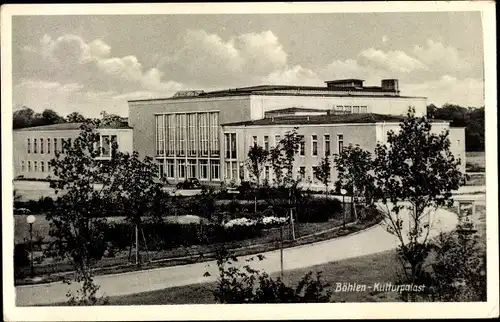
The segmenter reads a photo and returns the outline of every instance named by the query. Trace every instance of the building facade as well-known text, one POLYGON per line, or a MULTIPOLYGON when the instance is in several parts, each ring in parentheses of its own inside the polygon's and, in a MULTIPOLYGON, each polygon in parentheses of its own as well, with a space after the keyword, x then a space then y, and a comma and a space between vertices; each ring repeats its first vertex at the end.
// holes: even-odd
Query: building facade
MULTIPOLYGON (((208 92, 199 91, 179 92, 171 98, 129 101, 129 124, 134 128, 133 135, 134 149, 142 156, 146 155, 156 158, 160 175, 167 178, 169 182, 177 182, 193 176, 206 183, 237 182, 250 179, 245 165, 248 149, 254 142, 267 148, 275 145, 277 140, 294 127, 299 127, 299 133, 304 139, 304 151, 297 156, 296 168, 304 180, 314 182, 313 169, 326 153, 338 153, 340 147, 350 144, 358 144, 363 148, 373 151, 377 143, 383 141, 387 131, 392 128, 397 129, 402 116, 406 115, 410 106, 414 108, 417 116, 425 115, 427 106, 426 97, 401 96, 398 81, 393 79, 381 80, 381 86, 363 86, 363 79, 326 81, 326 87, 275 85, 265 85, 208 92)), ((463 139, 463 129, 452 129, 449 138, 457 144, 453 149, 457 156, 465 157, 465 143, 463 139)), ((449 122, 434 122, 433 131, 449 129, 449 122)), ((262 176, 273 176, 269 169, 262 176)))
MULTIPOLYGON (((45 179, 53 173, 50 168, 49 161, 54 158, 56 151, 62 152, 63 142, 68 140, 69 144, 79 136, 82 123, 62 123, 56 124, 18 129, 13 131, 13 154, 14 178, 37 179, 45 179)), ((133 148, 133 142, 132 129, 127 125, 121 124, 97 129, 100 135, 100 145, 103 149, 102 154, 98 159, 105 160, 111 158, 111 144, 116 141, 118 145, 118 150, 125 152, 132 152, 133 148)))

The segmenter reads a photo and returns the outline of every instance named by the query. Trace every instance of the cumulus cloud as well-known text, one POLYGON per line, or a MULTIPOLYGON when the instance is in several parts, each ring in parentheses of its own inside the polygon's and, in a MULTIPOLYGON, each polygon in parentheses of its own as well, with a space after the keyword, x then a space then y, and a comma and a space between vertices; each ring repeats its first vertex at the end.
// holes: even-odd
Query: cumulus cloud
POLYGON ((428 104, 432 103, 437 106, 441 106, 446 103, 455 104, 463 106, 470 106, 477 107, 484 106, 484 84, 482 80, 473 78, 467 78, 459 79, 453 76, 448 75, 444 75, 438 79, 417 84, 409 83, 404 85, 405 94, 419 96, 424 96, 428 97, 428 104))
POLYGON ((323 80, 313 71, 309 69, 304 68, 299 65, 297 65, 290 68, 275 71, 266 76, 261 78, 262 83, 274 84, 297 85, 301 85, 320 86, 324 85, 323 80))
POLYGON ((424 69, 424 70, 428 68, 420 61, 399 50, 386 52, 372 48, 361 51, 358 57, 358 62, 362 65, 384 70, 387 70, 404 73, 409 73, 415 70, 424 69))
POLYGON ((464 58, 460 56, 458 50, 453 47, 444 45, 443 43, 434 41, 429 39, 424 46, 416 45, 413 49, 414 56, 435 70, 447 72, 465 70, 470 70, 470 63, 464 58))
POLYGON ((172 57, 166 59, 166 65, 168 69, 177 75, 183 75, 187 78, 194 79, 204 84, 217 83, 237 83, 255 77, 262 77, 287 66, 287 55, 277 37, 270 31, 264 31, 260 33, 247 33, 235 36, 225 40, 218 35, 209 33, 203 30, 187 30, 182 48, 172 57))

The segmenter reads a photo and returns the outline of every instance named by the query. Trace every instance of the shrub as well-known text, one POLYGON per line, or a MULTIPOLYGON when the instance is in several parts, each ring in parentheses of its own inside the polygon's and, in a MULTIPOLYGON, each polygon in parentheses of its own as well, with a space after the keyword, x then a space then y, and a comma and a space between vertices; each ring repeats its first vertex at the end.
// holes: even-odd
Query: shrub
POLYGON ((297 210, 300 222, 325 222, 333 218, 341 216, 342 212, 342 204, 339 200, 335 199, 313 198, 305 198, 301 203, 297 204, 297 210))
MULTIPOLYGON (((321 277, 321 273, 317 273, 314 279, 312 271, 304 276, 295 288, 286 284, 279 278, 273 279, 265 272, 253 269, 247 264, 241 268, 234 265, 239 260, 234 256, 232 256, 222 247, 216 250, 217 265, 219 274, 216 287, 212 292, 217 303, 230 303, 234 304, 249 303, 316 303, 329 302, 333 291, 328 289, 330 285, 324 282, 321 277)), ((262 255, 255 256, 260 260, 264 258, 262 255)), ((253 261, 256 258, 252 257, 247 262, 253 261)), ((207 271, 204 275, 208 276, 210 275, 207 271)))
POLYGON ((23 244, 16 244, 14 248, 14 273, 16 278, 24 277, 25 275, 26 268, 30 265, 29 253, 28 248, 26 244, 22 243, 23 244))

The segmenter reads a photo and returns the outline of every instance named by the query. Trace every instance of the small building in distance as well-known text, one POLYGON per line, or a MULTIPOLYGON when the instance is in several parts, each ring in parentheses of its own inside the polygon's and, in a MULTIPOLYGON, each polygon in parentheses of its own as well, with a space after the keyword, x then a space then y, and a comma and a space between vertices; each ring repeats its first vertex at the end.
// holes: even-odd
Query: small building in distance
MULTIPOLYGON (((82 123, 60 123, 55 124, 17 129, 13 130, 13 156, 14 178, 33 179, 47 179, 52 173, 48 162, 55 157, 55 151, 62 151, 62 141, 68 141, 70 142, 79 136, 82 123)), ((118 145, 118 150, 125 152, 133 152, 133 139, 132 128, 125 122, 114 122, 111 124, 101 126, 98 130, 100 137, 100 145, 103 149, 102 155, 98 158, 102 160, 110 159, 112 142, 116 141, 118 145)))
MULTIPOLYGON (((399 128, 399 122, 406 116, 409 107, 414 107, 416 116, 427 115, 427 99, 423 97, 404 96, 400 94, 399 82, 395 79, 383 79, 380 86, 364 86, 364 81, 359 79, 325 81, 325 86, 262 85, 206 92, 200 90, 179 92, 172 97, 129 101, 129 122, 134 129, 133 134, 134 150, 142 156, 151 156, 156 160, 160 176, 165 176, 170 183, 194 177, 205 183, 218 185, 222 182, 238 182, 251 179, 245 164, 249 147, 256 143, 267 149, 275 145, 286 132, 296 127, 303 140, 300 153, 296 158, 295 171, 305 184, 314 184, 313 169, 326 154, 334 154, 352 142, 372 152, 378 142, 385 142, 387 130, 399 128)), ((453 154, 462 159, 462 168, 465 173, 465 150, 464 129, 450 129, 449 122, 436 120, 433 124, 433 131, 438 132, 449 128, 453 154)), ((263 179, 267 178, 272 182, 273 173, 270 166, 262 174, 263 179)), ((333 180, 337 176, 333 170, 333 180)))

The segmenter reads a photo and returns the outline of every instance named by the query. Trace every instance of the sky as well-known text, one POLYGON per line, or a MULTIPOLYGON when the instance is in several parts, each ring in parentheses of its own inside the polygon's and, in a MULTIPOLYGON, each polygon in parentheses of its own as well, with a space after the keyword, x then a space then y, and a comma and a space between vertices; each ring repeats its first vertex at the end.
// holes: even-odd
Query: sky
POLYGON ((399 78, 401 95, 428 97, 428 102, 440 106, 445 103, 479 107, 484 105, 483 88, 483 42, 480 12, 413 12, 409 13, 340 13, 306 14, 119 15, 41 16, 14 16, 12 20, 13 108, 29 107, 38 112, 51 108, 63 116, 76 111, 88 117, 96 117, 103 111, 128 117, 128 100, 168 97, 181 90, 211 90, 265 84, 324 85, 324 81, 345 78, 365 79, 365 85, 379 85, 382 78, 399 78))

